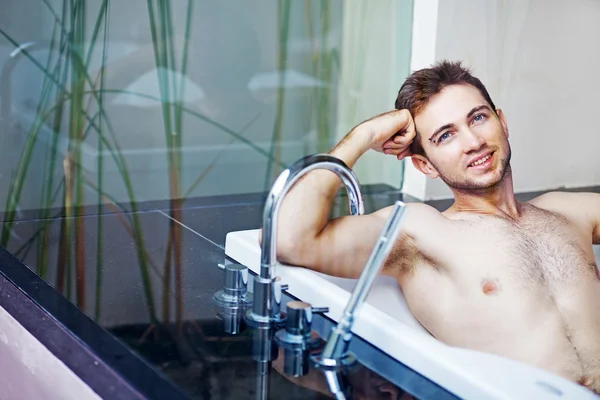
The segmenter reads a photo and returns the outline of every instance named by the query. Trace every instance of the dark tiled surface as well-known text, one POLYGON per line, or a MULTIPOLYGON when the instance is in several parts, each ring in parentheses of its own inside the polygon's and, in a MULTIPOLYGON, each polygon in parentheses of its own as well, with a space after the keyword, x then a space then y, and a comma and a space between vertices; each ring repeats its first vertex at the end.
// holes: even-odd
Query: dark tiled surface
POLYGON ((237 205, 213 207, 207 207, 186 209, 182 210, 181 220, 187 226, 200 234, 220 247, 224 247, 227 232, 243 230, 256 229, 262 225, 262 217, 263 203, 249 203, 237 205))
MULTIPOLYGON (((263 203, 266 197, 266 193, 261 192, 257 193, 248 193, 201 197, 191 198, 179 201, 161 200, 147 201, 134 203, 121 203, 110 206, 104 205, 100 208, 94 205, 84 206, 74 211, 74 217, 79 215, 86 216, 101 214, 113 214, 119 212, 133 212, 154 211, 158 210, 167 211, 174 209, 184 209, 202 207, 213 207, 217 206, 247 203, 263 203)), ((54 208, 47 211, 42 211, 38 209, 19 210, 11 219, 5 212, 0 212, 0 222, 22 220, 37 220, 47 215, 51 218, 64 217, 64 209, 60 208, 54 208)), ((398 191, 386 185, 377 184, 375 185, 366 185, 362 187, 363 194, 367 195, 374 194, 379 195, 398 191)))
MULTIPOLYGON (((166 254, 173 260, 173 249, 167 253, 170 220, 159 212, 144 212, 137 215, 138 220, 147 262, 146 268, 149 284, 150 299, 143 283, 144 268, 134 239, 126 227, 130 216, 98 215, 78 218, 83 225, 86 298, 85 305, 79 301, 76 290, 74 265, 69 269, 73 277, 69 295, 67 291, 68 283, 64 284, 63 294, 81 307, 85 312, 99 320, 105 327, 134 322, 151 322, 150 304, 154 304, 155 314, 159 313, 163 298, 162 282, 166 254), (101 269, 98 266, 98 241, 100 221, 102 225, 101 251, 102 255, 101 269), (96 315, 95 308, 98 298, 101 305, 100 315, 96 315), (99 275, 101 279, 99 291, 97 285, 99 275)), ((216 291, 221 283, 220 271, 215 266, 224 259, 214 254, 213 245, 186 229, 181 229, 182 273, 182 290, 186 313, 193 313, 204 300, 200 294, 216 291)), ((39 230, 47 229, 49 233, 47 244, 47 261, 42 261, 46 270, 44 277, 50 284, 59 290, 59 244, 66 242, 60 236, 61 220, 20 222, 13 227, 14 233, 25 240, 39 230)), ((14 252, 28 265, 40 271, 40 252, 34 251, 16 253, 22 244, 13 240, 7 246, 8 250, 14 252)), ((173 278, 167 296, 172 306, 174 302, 173 278)), ((73 249, 75 242, 70 239, 68 246, 73 249)))
MULTIPOLYGON (((98 214, 112 214, 120 212, 138 212, 162 210, 165 211, 175 209, 195 207, 206 207, 217 206, 225 204, 236 204, 248 202, 253 203, 260 203, 265 201, 266 193, 247 193, 249 194, 228 195, 193 198, 180 201, 158 200, 133 203, 121 203, 110 206, 104 205, 100 208, 95 205, 84 206, 79 209, 73 211, 75 216, 81 215, 86 216, 98 214)), ((26 210, 21 210, 10 220, 36 220, 41 218, 42 212, 38 209, 28 209, 26 210)), ((64 209, 60 208, 52 208, 48 212, 44 211, 44 215, 48 214, 51 218, 64 217, 64 209)), ((0 221, 7 221, 9 217, 6 213, 0 212, 0 221)))

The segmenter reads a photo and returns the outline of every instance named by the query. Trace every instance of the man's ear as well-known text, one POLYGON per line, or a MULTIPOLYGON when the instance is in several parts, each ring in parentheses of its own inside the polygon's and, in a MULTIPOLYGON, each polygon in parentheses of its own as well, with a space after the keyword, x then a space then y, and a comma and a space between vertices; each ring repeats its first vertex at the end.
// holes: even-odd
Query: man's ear
POLYGON ((503 127, 503 129, 507 138, 509 137, 509 132, 506 117, 503 112, 499 107, 496 111, 497 114, 503 127))
POLYGON ((435 167, 430 163, 428 159, 421 155, 416 154, 411 156, 412 162, 415 167, 424 174, 428 176, 433 179, 439 178, 439 173, 435 167))

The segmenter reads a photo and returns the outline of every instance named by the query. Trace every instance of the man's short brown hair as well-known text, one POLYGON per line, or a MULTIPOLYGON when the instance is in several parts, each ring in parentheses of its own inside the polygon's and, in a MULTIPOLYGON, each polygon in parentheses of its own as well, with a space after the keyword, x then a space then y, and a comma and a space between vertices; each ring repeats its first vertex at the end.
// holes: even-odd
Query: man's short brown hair
MULTIPOLYGON (((395 104, 395 109, 405 109, 409 110, 413 118, 418 114, 432 97, 440 92, 447 86, 457 84, 468 84, 477 88, 495 112, 496 108, 485 87, 480 80, 472 75, 470 70, 462 66, 460 61, 454 62, 443 60, 430 67, 415 71, 407 78, 399 91, 395 104)), ((425 155, 420 136, 418 132, 411 145, 411 150, 413 154, 425 155)))

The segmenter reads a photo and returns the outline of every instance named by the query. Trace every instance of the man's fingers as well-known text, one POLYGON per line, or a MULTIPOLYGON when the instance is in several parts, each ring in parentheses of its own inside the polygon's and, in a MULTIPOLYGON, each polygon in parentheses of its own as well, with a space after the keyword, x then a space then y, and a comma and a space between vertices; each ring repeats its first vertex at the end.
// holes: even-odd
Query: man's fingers
POLYGON ((405 140, 411 141, 415 138, 416 134, 416 128, 415 130, 414 120, 412 116, 408 110, 399 110, 398 116, 402 119, 403 126, 397 137, 399 137, 405 140))
POLYGON ((404 137, 405 135, 409 141, 414 137, 414 122, 412 116, 408 110, 404 109, 402 110, 393 110, 380 115, 370 120, 371 123, 375 131, 382 132, 402 132, 404 137))
POLYGON ((404 131, 394 136, 393 139, 396 143, 405 143, 410 142, 415 138, 416 134, 415 135, 415 130, 413 127, 409 127, 404 131))
POLYGON ((399 156, 403 155, 403 157, 405 157, 412 154, 409 149, 405 147, 407 146, 401 146, 403 147, 395 148, 384 148, 383 151, 386 154, 390 155, 399 156))
POLYGON ((403 144, 394 142, 394 141, 389 140, 385 142, 383 146, 384 149, 392 149, 396 150, 399 149, 403 149, 407 147, 407 144, 403 144))
POLYGON ((391 138, 390 140, 391 140, 397 143, 407 143, 411 142, 414 138, 414 136, 411 132, 407 131, 403 131, 399 133, 398 133, 391 138))
POLYGON ((402 136, 398 136, 400 137, 402 141, 411 142, 415 139, 416 135, 416 130, 414 124, 415 123, 411 120, 410 124, 403 133, 402 136))

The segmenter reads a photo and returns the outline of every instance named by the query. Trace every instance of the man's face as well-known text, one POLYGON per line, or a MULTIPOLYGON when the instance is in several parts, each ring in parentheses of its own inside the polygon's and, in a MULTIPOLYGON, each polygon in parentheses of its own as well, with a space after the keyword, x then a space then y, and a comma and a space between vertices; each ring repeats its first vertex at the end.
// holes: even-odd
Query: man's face
POLYGON ((473 191, 490 188, 502 181, 510 161, 511 153, 508 141, 508 131, 505 118, 501 110, 496 115, 479 91, 471 85, 450 85, 430 99, 423 109, 414 118, 416 128, 421 137, 421 142, 427 157, 415 156, 413 161, 420 170, 432 178, 440 177, 451 188, 466 191, 473 191))

